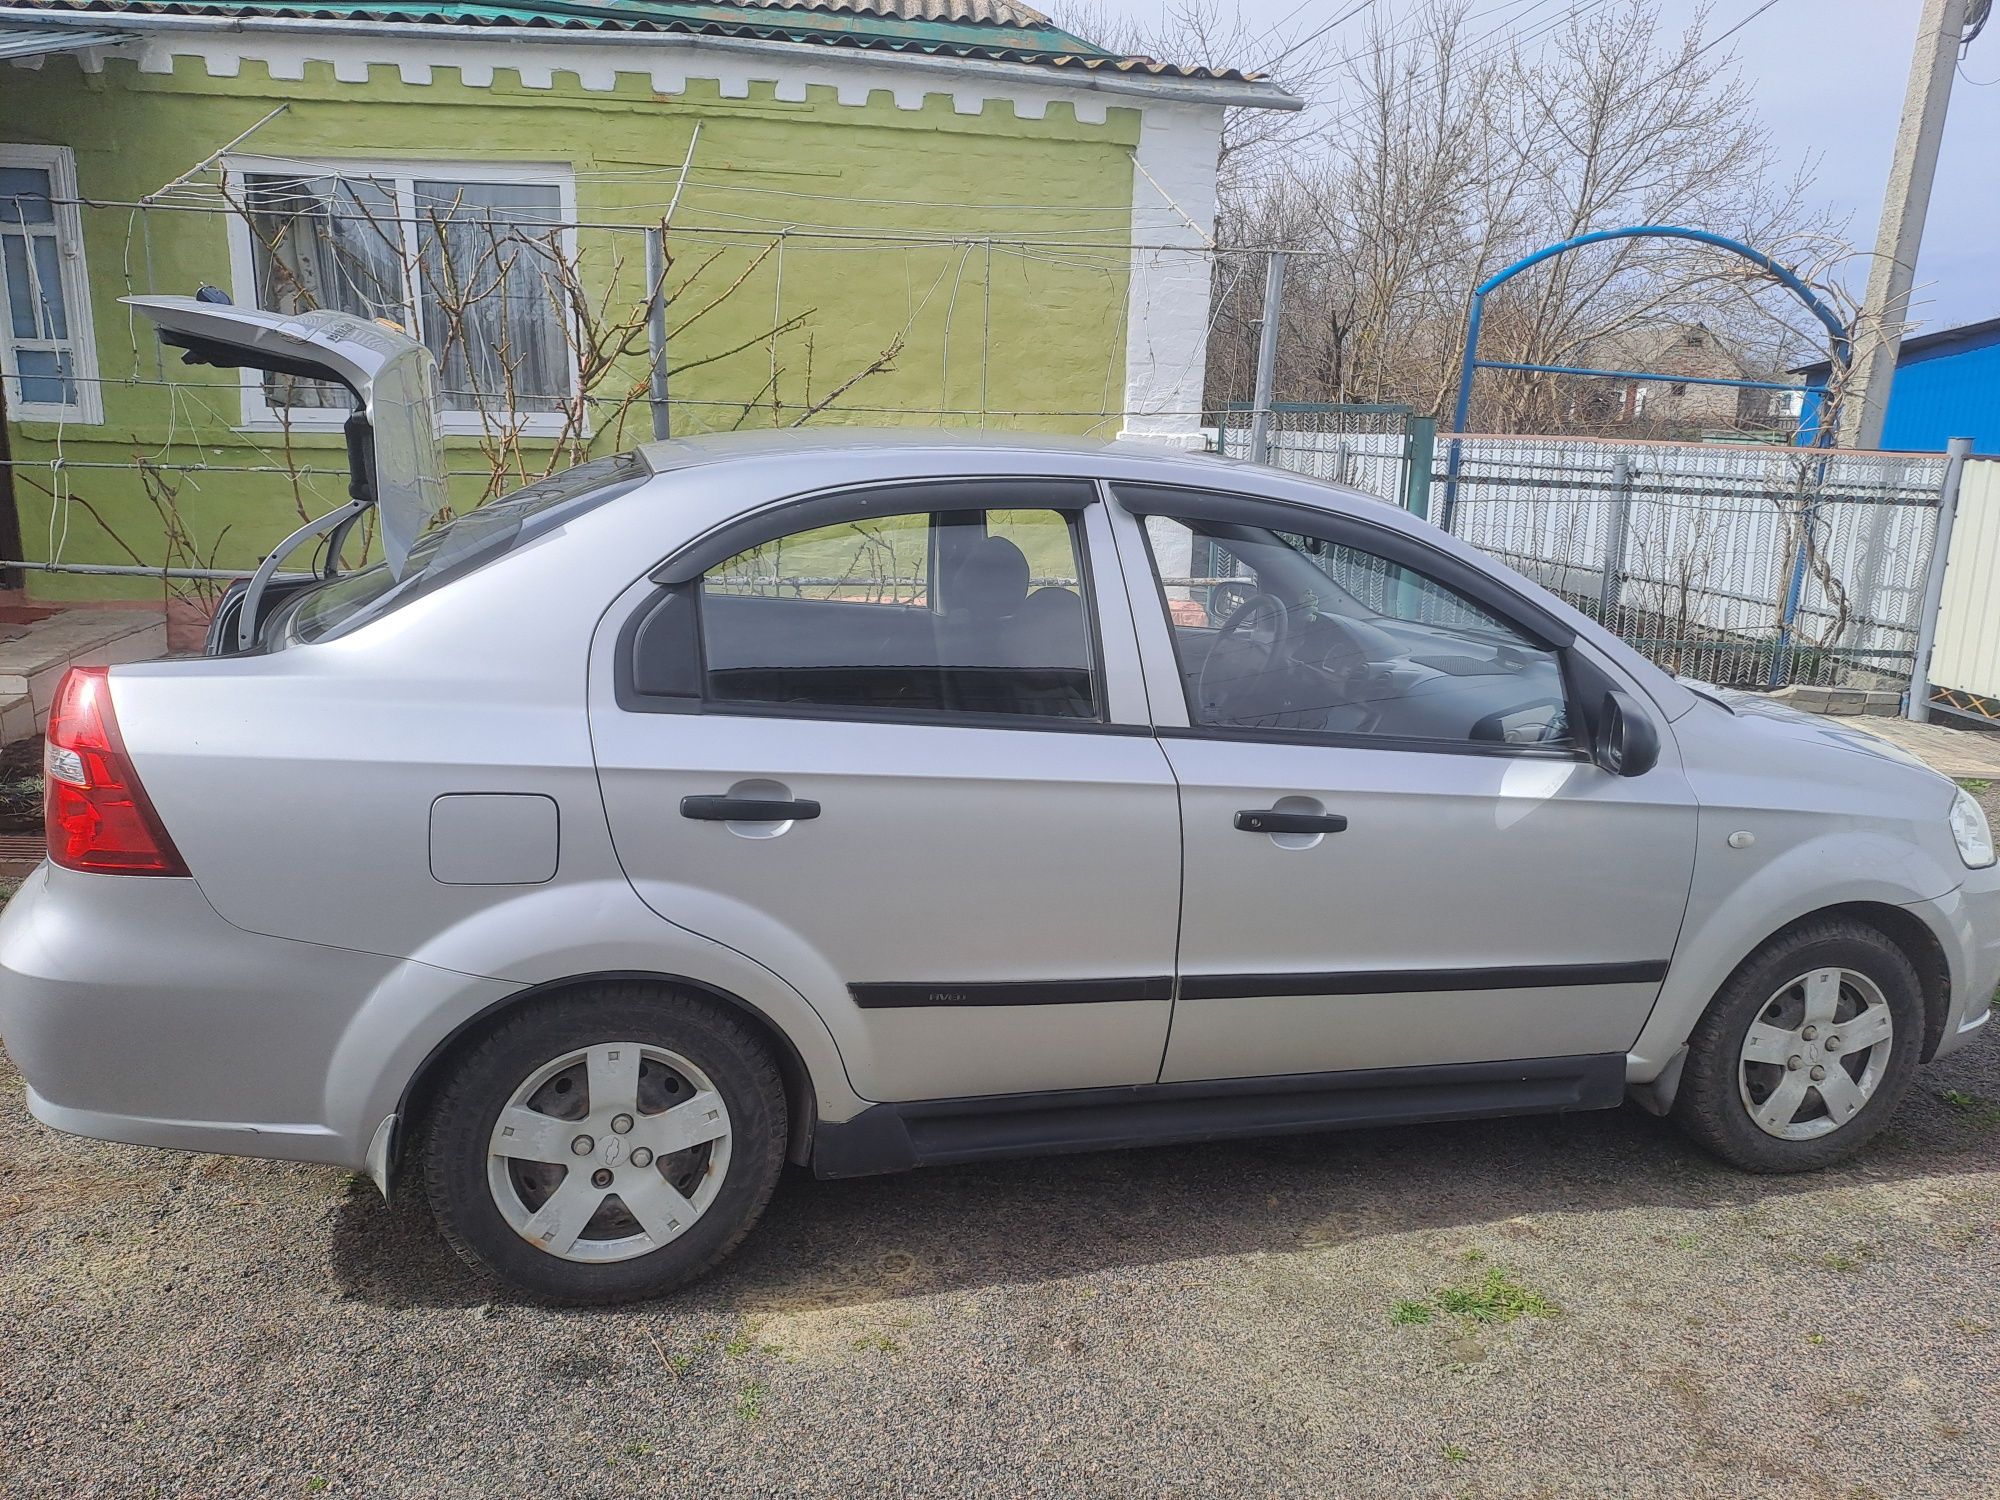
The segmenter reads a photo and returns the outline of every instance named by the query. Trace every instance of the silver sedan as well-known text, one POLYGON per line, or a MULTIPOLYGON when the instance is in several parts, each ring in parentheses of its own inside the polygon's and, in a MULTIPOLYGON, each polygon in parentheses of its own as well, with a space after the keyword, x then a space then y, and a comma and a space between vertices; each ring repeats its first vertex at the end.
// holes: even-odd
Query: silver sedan
MULTIPOLYGON (((582 1303, 658 1294, 711 1267, 750 1231, 788 1160, 830 1177, 1027 1153, 1641 1103, 1743 1169, 1794 1172, 1842 1159, 1879 1130, 1923 1062, 1977 1035, 2000 973, 2000 872, 1979 806, 1949 782, 1866 737, 1667 676, 1562 600, 1388 504, 1291 475, 1136 445, 819 433, 666 443, 575 467, 415 538, 398 556, 342 576, 265 574, 226 600, 206 657, 71 673, 48 732, 49 856, 0 918, 0 1031, 46 1124, 101 1139, 341 1164, 430 1201, 444 1235, 476 1267, 535 1296, 582 1303)), ((367 371, 340 376, 374 410, 367 371)))

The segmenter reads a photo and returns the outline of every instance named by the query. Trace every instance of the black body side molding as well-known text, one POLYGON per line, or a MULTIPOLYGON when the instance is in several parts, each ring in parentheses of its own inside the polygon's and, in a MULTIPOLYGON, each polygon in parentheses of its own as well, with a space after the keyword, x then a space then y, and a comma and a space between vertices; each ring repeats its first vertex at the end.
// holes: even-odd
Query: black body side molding
POLYGON ((1670 968, 1666 960, 1565 965, 1327 972, 1323 973, 1184 975, 1180 982, 1180 1000, 1220 999, 1277 996, 1327 996, 1417 993, 1504 989, 1541 989, 1616 984, 1660 983, 1670 968))
POLYGON ((942 981, 855 983, 847 987, 856 1006, 864 1009, 1065 1004, 1142 1001, 1166 1001, 1173 998, 1173 981, 1171 975, 1130 978, 985 982, 942 981))
POLYGON ((817 1177, 827 1178, 867 1175, 956 1162, 1423 1122, 1613 1108, 1625 1098, 1625 1055, 1596 1055, 1380 1069, 1208 1082, 1161 1084, 874 1105, 848 1121, 816 1126, 810 1162, 817 1177))

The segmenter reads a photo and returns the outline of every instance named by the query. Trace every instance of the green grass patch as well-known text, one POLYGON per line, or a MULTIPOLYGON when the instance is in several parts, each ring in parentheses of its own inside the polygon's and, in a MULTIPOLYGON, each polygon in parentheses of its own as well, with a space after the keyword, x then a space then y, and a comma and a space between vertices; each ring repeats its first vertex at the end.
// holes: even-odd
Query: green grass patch
POLYGON ((1539 1293, 1517 1281, 1498 1268, 1491 1268, 1477 1285, 1439 1288, 1429 1298, 1400 1300, 1391 1307, 1390 1322, 1402 1326, 1429 1325, 1439 1311, 1475 1323, 1511 1323, 1523 1317, 1556 1317, 1562 1310, 1539 1293))
POLYGON ((1937 1090, 1937 1098, 1970 1123, 1980 1127, 1990 1127, 2000 1123, 2000 1102, 1985 1096, 1958 1089, 1937 1090))
POLYGON ((1981 795, 1990 790, 1993 784, 1991 780, 1980 778, 1966 778, 1959 781, 1960 786, 1976 795, 1981 795))
POLYGON ((1476 1287, 1441 1288, 1436 1294, 1436 1302, 1443 1311, 1483 1323, 1511 1323, 1525 1316, 1549 1318, 1560 1312, 1557 1307, 1532 1289, 1507 1277, 1500 1269, 1490 1270, 1476 1287))
POLYGON ((28 775, 10 777, 0 781, 0 819, 8 822, 30 823, 39 821, 42 815, 44 791, 43 779, 38 771, 28 775))

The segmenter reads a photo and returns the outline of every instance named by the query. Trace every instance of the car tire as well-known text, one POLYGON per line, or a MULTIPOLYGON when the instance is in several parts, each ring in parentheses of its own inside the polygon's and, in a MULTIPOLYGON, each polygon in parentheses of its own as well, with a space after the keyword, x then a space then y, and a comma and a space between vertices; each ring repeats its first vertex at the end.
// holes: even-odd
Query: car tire
POLYGON ((784 1085, 769 1047, 727 1006, 698 994, 638 983, 605 983, 537 1001, 504 1018, 456 1060, 423 1120, 413 1150, 438 1228, 459 1256, 484 1275, 534 1299, 559 1304, 607 1304, 665 1295, 715 1266, 747 1236, 769 1200, 784 1164, 788 1125, 784 1085))
POLYGON ((1777 935, 1739 966, 1694 1027, 1672 1116, 1688 1136, 1733 1166, 1761 1174, 1822 1169, 1854 1155, 1884 1126, 1913 1081, 1924 1042, 1925 1011, 1920 980, 1908 956, 1882 932, 1850 919, 1822 918, 1803 921, 1777 935), (1848 1080, 1837 1085, 1835 1068, 1848 1080))

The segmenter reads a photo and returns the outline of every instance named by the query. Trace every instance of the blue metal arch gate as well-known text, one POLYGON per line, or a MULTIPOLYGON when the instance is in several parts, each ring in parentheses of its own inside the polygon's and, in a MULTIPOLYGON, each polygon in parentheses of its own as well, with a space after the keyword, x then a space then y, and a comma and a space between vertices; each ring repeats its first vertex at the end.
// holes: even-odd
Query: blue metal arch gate
MULTIPOLYGON (((1486 296, 1517 275, 1550 258, 1590 245, 1613 240, 1650 237, 1686 240, 1722 249, 1750 261, 1799 299, 1828 330, 1830 352, 1836 369, 1847 365, 1851 349, 1849 329, 1794 271, 1745 243, 1714 232, 1680 226, 1642 225, 1586 233, 1545 247, 1500 270, 1474 288, 1467 324, 1449 447, 1442 525, 1449 531, 1455 509, 1461 450, 1457 437, 1466 430, 1475 371, 1482 368, 1610 378, 1649 379, 1658 377, 1641 372, 1478 360, 1477 347, 1486 296)), ((1752 389, 1811 390, 1823 383, 1816 380, 1803 387, 1781 383, 1711 377, 1674 376, 1676 382, 1752 389)), ((1815 441, 1824 446, 1830 438, 1831 424, 1821 417, 1815 441)))

